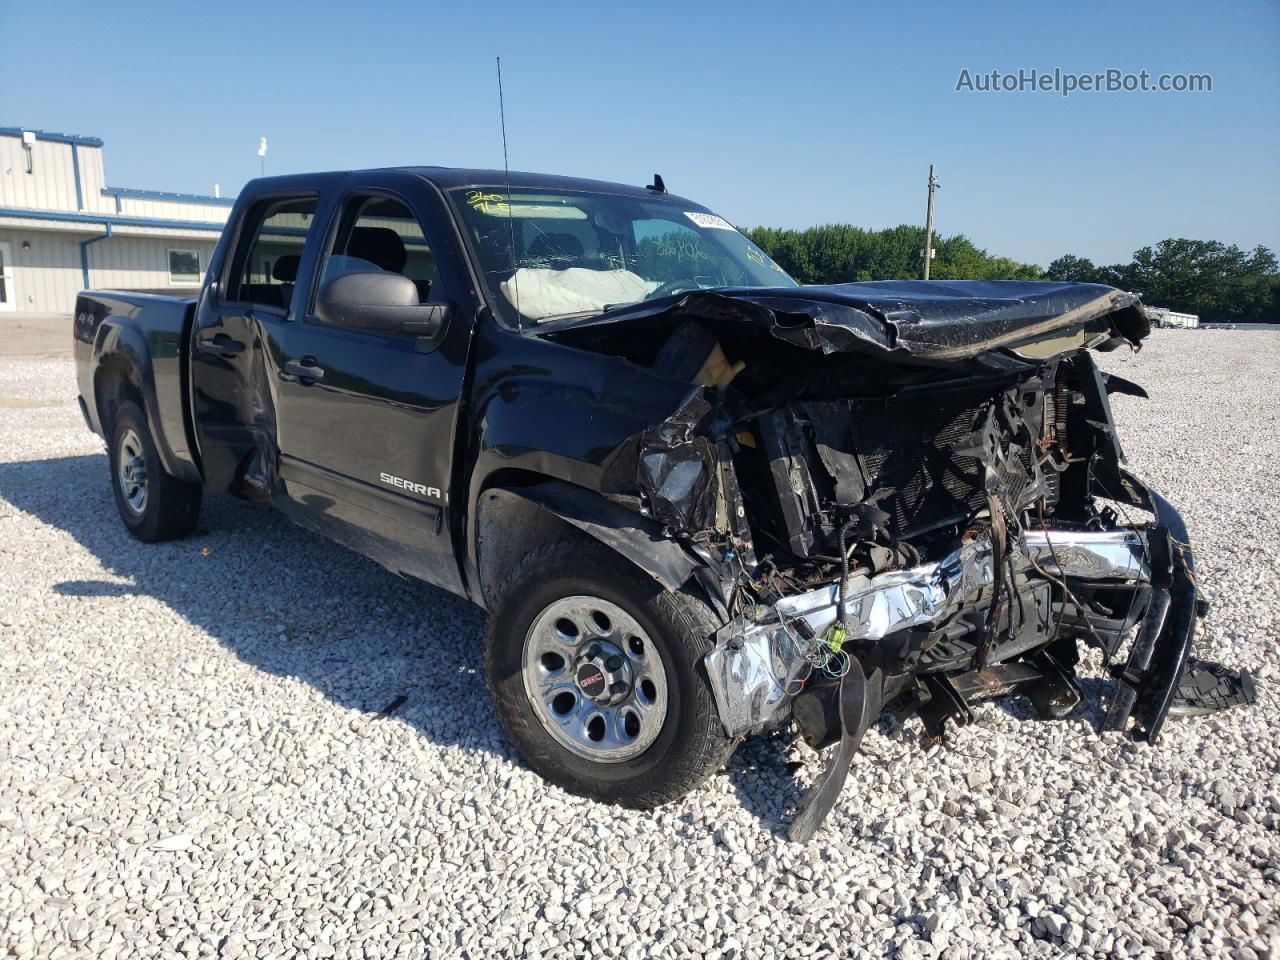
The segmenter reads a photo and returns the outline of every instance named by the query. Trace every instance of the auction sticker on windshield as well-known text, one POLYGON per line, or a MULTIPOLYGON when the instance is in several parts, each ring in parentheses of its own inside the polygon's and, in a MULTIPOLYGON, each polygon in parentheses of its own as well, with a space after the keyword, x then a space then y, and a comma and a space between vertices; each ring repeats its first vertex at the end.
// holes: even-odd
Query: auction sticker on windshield
POLYGON ((736 230, 732 225, 719 216, 711 214, 699 212, 690 212, 686 211, 684 215, 699 226, 705 228, 736 230))

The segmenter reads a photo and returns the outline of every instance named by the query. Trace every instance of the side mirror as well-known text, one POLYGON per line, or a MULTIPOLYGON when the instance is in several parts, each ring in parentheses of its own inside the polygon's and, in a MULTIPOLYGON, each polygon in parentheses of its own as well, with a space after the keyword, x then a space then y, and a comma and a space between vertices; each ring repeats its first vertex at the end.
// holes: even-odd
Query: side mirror
POLYGON ((322 322, 329 325, 377 331, 406 333, 425 338, 438 338, 444 331, 448 318, 448 306, 441 304, 421 304, 416 286, 412 280, 399 274, 385 271, 358 271, 341 274, 326 282, 319 291, 316 306, 316 317, 322 322))

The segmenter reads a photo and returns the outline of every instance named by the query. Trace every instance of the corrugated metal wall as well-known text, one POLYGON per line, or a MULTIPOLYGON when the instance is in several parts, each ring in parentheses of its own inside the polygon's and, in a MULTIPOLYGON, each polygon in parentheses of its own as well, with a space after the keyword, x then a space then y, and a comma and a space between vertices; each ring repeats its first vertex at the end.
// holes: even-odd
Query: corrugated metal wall
POLYGON ((201 271, 206 270, 215 244, 209 241, 177 239, 158 239, 114 236, 95 243, 88 248, 91 287, 99 289, 163 290, 172 286, 190 290, 191 283, 171 284, 168 271, 168 249, 196 250, 199 254, 201 271))
MULTIPOLYGON (((231 206, 217 206, 209 204, 189 203, 124 196, 120 196, 120 215, 158 219, 200 221, 220 224, 225 222, 231 210, 231 206)), ((103 197, 111 204, 114 212, 114 197, 103 197)))
MULTIPOLYGON (((0 241, 8 244, 10 261, 12 265, 12 280, 9 295, 19 312, 52 312, 68 314, 73 312, 75 295, 81 286, 81 273, 79 266, 79 238, 50 231, 23 233, 0 229, 0 241), (25 251, 21 245, 25 239, 31 246, 25 251)), ((0 324, 7 314, 0 313, 0 324)))
MULTIPOLYGON (((188 293, 192 283, 171 284, 167 252, 172 248, 197 251, 202 271, 206 269, 220 231, 149 226, 115 226, 112 237, 104 238, 105 223, 65 222, 8 216, 0 221, 0 241, 8 242, 12 279, 7 296, 17 311, 72 313, 76 294, 84 287, 81 242, 97 237, 87 248, 90 287, 188 293)), ((83 142, 63 142, 58 135, 37 135, 29 154, 19 135, 0 134, 0 207, 67 213, 223 224, 231 206, 189 199, 106 195, 102 148, 83 142), (78 164, 79 196, 76 189, 78 164)))
MULTIPOLYGON (((10 295, 18 312, 73 313, 76 294, 83 288, 80 242, 88 237, 68 235, 52 231, 19 232, 0 229, 0 242, 8 242, 13 275, 10 295), (21 247, 24 240, 31 246, 25 250, 21 247)), ((171 284, 168 271, 168 250, 172 248, 198 251, 202 271, 206 269, 215 245, 211 239, 166 239, 114 236, 93 242, 88 248, 91 288, 163 291, 171 289, 178 295, 185 295, 192 287, 191 283, 171 284)), ((5 315, 0 312, 0 324, 5 315)))
POLYGON ((102 194, 105 183, 101 148, 37 139, 31 150, 32 173, 27 172, 27 153, 19 137, 0 136, 0 206, 47 210, 78 211, 97 213, 115 212, 114 198, 102 194), (77 205, 74 150, 79 162, 81 191, 81 205, 77 205))

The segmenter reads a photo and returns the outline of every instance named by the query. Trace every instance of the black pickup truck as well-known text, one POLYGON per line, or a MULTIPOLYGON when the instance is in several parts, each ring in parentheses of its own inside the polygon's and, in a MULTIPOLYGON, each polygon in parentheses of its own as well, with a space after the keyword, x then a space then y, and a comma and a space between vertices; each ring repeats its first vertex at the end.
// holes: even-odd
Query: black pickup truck
POLYGON ((1082 698, 1074 673, 1084 642, 1117 664, 1106 729, 1135 725, 1154 741, 1167 717, 1249 699, 1251 679, 1189 658, 1199 602, 1186 530, 1176 510, 1125 468, 1107 396, 1142 389, 1096 368, 1089 349, 1137 348, 1151 325, 1136 297, 1101 285, 1015 282, 891 282, 802 287, 720 216, 664 190, 540 175, 429 167, 267 178, 250 183, 236 202, 197 301, 102 291, 79 296, 74 324, 80 405, 89 427, 105 439, 120 518, 144 542, 180 537, 196 528, 203 491, 258 500, 395 571, 467 597, 490 612, 485 667, 501 725, 529 764, 553 782, 596 799, 645 807, 679 797, 723 764, 743 735, 792 721, 815 748, 836 747, 793 824, 792 837, 808 838, 834 801, 863 733, 885 710, 919 718, 930 740, 971 719, 971 701, 1018 692, 1045 718, 1064 717, 1082 698))

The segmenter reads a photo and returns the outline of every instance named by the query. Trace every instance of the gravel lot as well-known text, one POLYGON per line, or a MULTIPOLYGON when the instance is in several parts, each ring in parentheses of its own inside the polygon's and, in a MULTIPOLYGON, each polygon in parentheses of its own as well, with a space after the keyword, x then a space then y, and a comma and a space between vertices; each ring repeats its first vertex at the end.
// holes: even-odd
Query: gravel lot
POLYGON ((915 731, 882 722, 869 738, 841 801, 812 846, 790 846, 780 832, 818 761, 788 734, 751 739, 705 790, 651 815, 597 806, 551 788, 521 766, 499 735, 480 676, 481 614, 462 600, 396 577, 253 506, 221 497, 207 501, 201 531, 188 541, 145 547, 127 536, 111 501, 105 456, 75 411, 72 365, 61 355, 0 358, 0 946, 19 956, 711 956, 766 957, 1273 956, 1280 951, 1280 761, 1275 644, 1280 615, 1280 333, 1158 331, 1140 355, 1110 354, 1105 365, 1147 385, 1153 401, 1115 400, 1131 462, 1186 513, 1212 609, 1200 650, 1265 676, 1257 709, 1171 723, 1158 749, 1095 733, 1097 707, 1055 724, 1038 723, 1018 700, 992 702, 944 748, 923 755, 915 731), (377 712, 402 695, 408 700, 387 718, 377 712))

